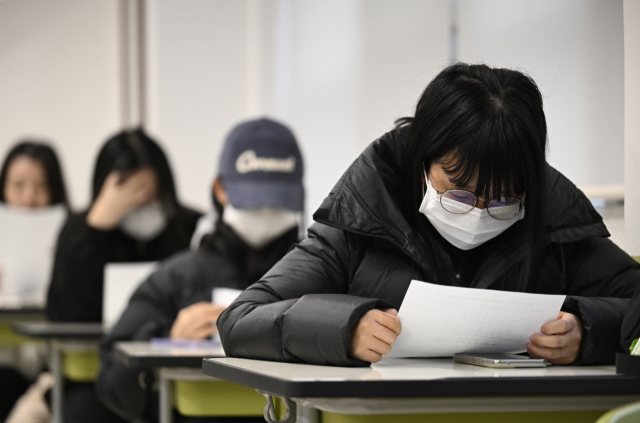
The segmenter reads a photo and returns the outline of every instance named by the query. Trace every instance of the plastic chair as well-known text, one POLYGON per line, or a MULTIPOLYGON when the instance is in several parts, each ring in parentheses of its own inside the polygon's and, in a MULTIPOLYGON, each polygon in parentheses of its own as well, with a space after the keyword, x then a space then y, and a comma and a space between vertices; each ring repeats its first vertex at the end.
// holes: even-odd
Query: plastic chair
POLYGON ((237 417, 262 416, 265 403, 265 398, 253 389, 233 383, 222 381, 200 381, 176 380, 174 384, 174 406, 182 415, 192 417, 237 417))
POLYGON ((619 407, 611 410, 598 419, 596 423, 635 423, 640 422, 640 402, 634 403, 619 407))
MULTIPOLYGON (((602 415, 604 411, 579 411, 577 412, 513 412, 497 413, 493 412, 483 413, 418 414, 372 415, 346 415, 327 412, 322 412, 321 421, 325 423, 385 423, 389 422, 400 423, 511 423, 515 422, 522 423, 592 423, 602 415)), ((599 419, 597 423, 602 423, 599 419)))

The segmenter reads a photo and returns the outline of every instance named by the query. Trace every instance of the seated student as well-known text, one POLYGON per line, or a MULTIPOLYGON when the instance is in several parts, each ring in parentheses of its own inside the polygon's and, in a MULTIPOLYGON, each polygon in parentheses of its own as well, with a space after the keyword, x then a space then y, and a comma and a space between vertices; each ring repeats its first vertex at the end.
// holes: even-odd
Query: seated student
POLYGON ((306 240, 294 248, 258 282, 246 290, 220 315, 218 326, 225 351, 229 356, 359 367, 377 361, 389 353, 397 336, 403 336, 397 313, 412 279, 450 286, 568 295, 558 319, 543 326, 541 335, 533 335, 526 347, 531 356, 545 358, 555 364, 584 364, 611 363, 620 347, 620 325, 626 306, 640 280, 640 265, 610 241, 604 224, 582 192, 546 162, 547 130, 541 93, 532 79, 518 71, 457 63, 441 71, 427 87, 418 102, 415 117, 402 119, 398 127, 371 144, 346 172, 316 212, 306 240))
POLYGON ((60 165, 56 154, 52 147, 44 143, 29 141, 23 141, 14 146, 7 155, 0 171, 0 201, 12 206, 24 208, 40 208, 58 204, 63 204, 67 209, 69 208, 65 186, 60 165))
MULTIPOLYGON (((31 209, 42 208, 62 203, 68 211, 68 204, 65 186, 60 165, 56 154, 52 147, 44 143, 32 141, 22 141, 15 145, 7 155, 0 171, 0 202, 15 207, 31 209)), ((11 368, 1 367, 0 375, 0 421, 4 421, 18 398, 27 390, 29 383, 22 374, 11 368)), ((2 282, 2 263, 0 263, 0 285, 2 282)))
POLYGON ((200 214, 179 204, 170 167, 165 155, 159 146, 141 130, 120 132, 108 140, 99 153, 93 177, 92 203, 88 211, 70 216, 64 226, 59 237, 46 310, 47 318, 52 321, 102 322, 103 283, 104 266, 111 262, 136 262, 161 260, 188 247, 190 239, 200 214))
MULTIPOLYGON (((88 322, 102 322, 103 276, 105 264, 113 262, 137 262, 162 260, 177 252, 188 248, 190 239, 200 214, 179 204, 171 170, 165 154, 154 140, 139 129, 120 132, 108 140, 99 153, 94 170, 92 201, 89 211, 69 216, 59 236, 46 308, 47 319, 53 321, 88 322)), ((95 396, 93 383, 73 383, 67 380, 65 388, 64 422, 120 422, 119 418, 101 405, 95 396)))
POLYGON ((224 306, 212 303, 212 290, 216 287, 243 289, 255 282, 281 258, 298 239, 300 217, 303 209, 302 158, 294 136, 288 128, 272 120, 262 119, 245 122, 235 127, 227 137, 220 160, 219 175, 213 185, 213 202, 217 216, 213 234, 205 237, 197 251, 180 253, 168 260, 137 289, 118 323, 103 341, 101 349, 101 368, 96 387, 100 399, 114 411, 126 419, 158 420, 158 394, 152 390, 153 372, 129 369, 115 358, 113 348, 115 341, 148 340, 155 337, 182 339, 206 339, 216 332, 216 321, 224 306))

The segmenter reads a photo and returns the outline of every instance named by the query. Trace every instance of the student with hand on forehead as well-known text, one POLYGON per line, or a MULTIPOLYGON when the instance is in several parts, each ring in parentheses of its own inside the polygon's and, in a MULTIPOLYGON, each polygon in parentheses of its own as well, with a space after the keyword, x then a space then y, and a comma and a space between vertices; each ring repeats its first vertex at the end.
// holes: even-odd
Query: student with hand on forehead
POLYGON ((397 314, 412 279, 467 288, 568 295, 557 320, 541 327, 542 334, 532 334, 526 348, 531 356, 543 358, 554 364, 611 364, 620 347, 620 331, 623 315, 640 280, 640 265, 608 239, 609 233, 590 202, 576 186, 546 162, 547 130, 542 97, 533 79, 518 71, 458 63, 444 69, 429 83, 418 102, 414 117, 401 120, 396 128, 372 143, 344 174, 316 212, 307 237, 222 313, 217 323, 227 356, 345 366, 360 366, 379 361, 390 352, 397 337, 404 335, 397 314))
POLYGON ((47 318, 52 321, 102 322, 103 278, 105 264, 113 262, 140 262, 161 260, 177 252, 187 248, 200 214, 179 204, 171 170, 167 158, 159 145, 141 130, 120 132, 109 139, 99 152, 93 176, 91 205, 87 211, 69 216, 59 236, 46 310, 47 318))
MULTIPOLYGON (((258 119, 239 124, 228 134, 219 163, 219 173, 212 186, 212 198, 217 217, 212 231, 203 238, 197 251, 179 253, 162 264, 135 292, 121 318, 103 342, 101 349, 101 368, 96 387, 100 398, 112 411, 129 420, 142 419, 149 422, 158 420, 158 393, 154 386, 153 372, 130 369, 115 358, 114 346, 115 342, 159 338, 184 339, 192 340, 209 338, 217 332, 216 321, 226 305, 212 303, 212 289, 217 288, 244 289, 262 277, 299 239, 304 193, 302 182, 303 162, 297 143, 291 131, 283 125, 270 119, 258 119)), ((264 421, 260 418, 237 419, 243 421, 264 421)), ((176 415, 178 422, 184 417, 176 415)))

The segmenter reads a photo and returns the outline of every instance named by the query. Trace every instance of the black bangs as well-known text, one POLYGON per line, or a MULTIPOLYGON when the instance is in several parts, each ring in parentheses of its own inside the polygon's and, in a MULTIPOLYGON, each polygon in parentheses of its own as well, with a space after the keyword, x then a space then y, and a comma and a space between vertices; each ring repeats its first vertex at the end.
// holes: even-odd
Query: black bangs
POLYGON ((521 197, 534 182, 526 176, 533 172, 529 167, 526 159, 527 149, 523 147, 530 141, 518 139, 518 133, 506 134, 501 125, 492 125, 486 124, 474 138, 462 143, 454 150, 435 160, 443 169, 455 186, 473 191, 480 198, 489 199, 504 196, 514 196, 521 197))

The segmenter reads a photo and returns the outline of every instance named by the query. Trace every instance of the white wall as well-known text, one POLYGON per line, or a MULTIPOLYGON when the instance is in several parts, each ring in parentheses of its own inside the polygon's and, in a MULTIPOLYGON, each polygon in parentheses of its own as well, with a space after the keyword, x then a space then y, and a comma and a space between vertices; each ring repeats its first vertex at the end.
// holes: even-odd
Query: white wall
POLYGON ((549 133, 549 161, 578 185, 620 184, 624 181, 623 160, 623 110, 624 86, 622 0, 535 0, 459 0, 459 59, 465 61, 482 61, 494 66, 523 68, 536 80, 545 98, 545 109, 549 133))
POLYGON ((626 252, 640 260, 640 221, 637 217, 640 204, 640 186, 638 182, 640 178, 640 0, 624 0, 624 14, 625 84, 625 182, 625 214, 633 218, 626 220, 626 252))
POLYGON ((392 127, 394 118, 412 114, 415 101, 426 84, 447 61, 448 47, 449 5, 447 0, 425 2, 372 0, 337 0, 195 1, 155 0, 150 3, 151 81, 151 111, 150 128, 170 150, 180 191, 188 203, 209 207, 209 183, 215 172, 222 140, 230 127, 242 119, 264 113, 288 123, 299 137, 306 163, 307 213, 308 219, 347 167, 370 142, 392 127), (247 86, 255 87, 255 92, 247 92, 247 86))
POLYGON ((216 169, 221 142, 231 124, 246 117, 247 95, 246 91, 247 73, 246 29, 247 1, 203 0, 176 1, 172 0, 153 0, 148 2, 149 86, 149 131, 157 137, 169 155, 176 179, 179 194, 186 203, 208 210, 210 203, 210 185, 216 169))
POLYGON ((6 153, 19 138, 31 136, 51 140, 59 153, 73 205, 84 208, 90 195, 90 179, 94 160, 99 146, 109 134, 117 130, 120 123, 120 73, 118 57, 118 2, 111 0, 28 0, 0 0, 0 157, 4 158, 6 153))
MULTIPOLYGON (((394 118, 411 114, 416 100, 429 80, 449 61, 450 0, 148 0, 149 128, 169 153, 183 201, 204 209, 209 207, 209 184, 216 171, 221 142, 232 125, 245 118, 266 114, 289 123, 299 138, 306 159, 307 217, 311 215, 349 164, 369 142, 392 127, 394 118)), ((527 69, 543 89, 550 134, 550 161, 580 185, 623 182, 623 122, 622 1, 587 0, 537 1, 513 0, 459 0, 459 59, 527 69)), ((18 137, 33 135, 52 139, 58 146, 74 205, 85 206, 89 197, 89 180, 97 150, 107 136, 120 128, 122 110, 119 54, 118 9, 123 1, 107 0, 0 0, 0 156, 18 137)))

